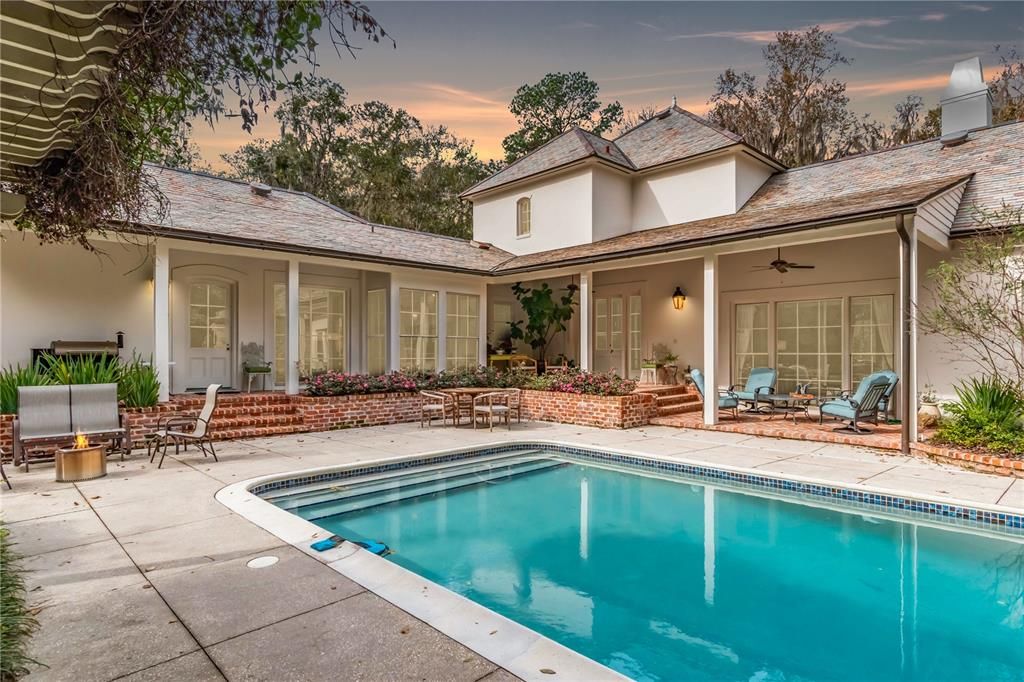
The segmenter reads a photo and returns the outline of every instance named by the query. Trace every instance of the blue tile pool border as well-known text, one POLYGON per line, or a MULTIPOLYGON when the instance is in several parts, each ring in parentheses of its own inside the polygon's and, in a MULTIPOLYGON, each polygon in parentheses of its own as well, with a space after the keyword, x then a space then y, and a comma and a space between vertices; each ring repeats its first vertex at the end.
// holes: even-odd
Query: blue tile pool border
POLYGON ((864 507, 917 514, 940 519, 964 521, 973 526, 998 528, 1024 532, 1024 515, 980 509, 968 506, 926 501, 903 496, 872 492, 836 486, 789 480, 773 476, 732 471, 686 462, 674 462, 639 456, 609 453, 583 447, 541 442, 518 442, 456 452, 437 454, 270 481, 252 486, 248 492, 258 496, 273 492, 310 485, 398 471, 429 465, 448 463, 495 455, 519 453, 525 450, 538 448, 550 453, 565 455, 580 459, 628 466, 650 471, 684 474, 700 479, 733 483, 765 490, 782 491, 810 497, 842 501, 864 507))

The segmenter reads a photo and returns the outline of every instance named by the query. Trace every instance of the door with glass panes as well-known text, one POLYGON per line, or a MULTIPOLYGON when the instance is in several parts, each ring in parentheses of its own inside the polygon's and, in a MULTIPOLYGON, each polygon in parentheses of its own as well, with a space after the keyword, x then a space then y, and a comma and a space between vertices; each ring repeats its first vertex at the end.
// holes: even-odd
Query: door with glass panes
POLYGON ((599 372, 613 372, 621 376, 635 378, 639 376, 642 360, 642 299, 639 292, 628 289, 615 289, 611 290, 606 288, 594 298, 593 311, 593 370, 599 372))

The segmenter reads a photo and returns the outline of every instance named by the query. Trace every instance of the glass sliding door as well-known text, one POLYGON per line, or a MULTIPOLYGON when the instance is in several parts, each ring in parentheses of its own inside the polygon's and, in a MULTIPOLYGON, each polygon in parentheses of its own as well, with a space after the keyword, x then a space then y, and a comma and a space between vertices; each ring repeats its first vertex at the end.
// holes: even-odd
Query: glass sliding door
POLYGON ((768 303, 754 303, 750 304, 736 304, 735 309, 734 368, 734 383, 744 384, 753 368, 770 366, 768 345, 769 337, 768 303))
POLYGON ((850 297, 850 324, 851 388, 855 388, 864 377, 874 372, 884 370, 892 370, 894 366, 894 303, 892 295, 850 297))
POLYGON ((841 390, 843 382, 842 353, 842 298, 834 299, 780 302, 776 304, 776 360, 778 372, 777 390, 784 393, 794 391, 798 385, 809 383, 811 391, 817 394, 834 393, 841 390))

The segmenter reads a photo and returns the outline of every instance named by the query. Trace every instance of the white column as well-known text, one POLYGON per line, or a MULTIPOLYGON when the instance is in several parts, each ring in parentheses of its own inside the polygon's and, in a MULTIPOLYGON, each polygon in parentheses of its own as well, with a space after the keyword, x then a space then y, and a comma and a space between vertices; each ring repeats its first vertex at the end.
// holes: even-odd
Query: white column
POLYGON ((437 304, 437 332, 436 355, 436 369, 439 371, 446 369, 447 349, 447 291, 443 288, 439 288, 437 295, 438 299, 437 304))
POLYGON ((703 308, 704 382, 705 396, 703 414, 705 424, 714 426, 718 421, 718 384, 717 371, 718 349, 718 291, 717 280, 718 254, 704 256, 703 279, 703 308))
POLYGON ((906 418, 910 419, 910 442, 918 442, 918 431, 917 412, 919 408, 918 401, 918 364, 917 359, 918 337, 917 312, 918 306, 918 289, 919 281, 918 276, 919 244, 918 233, 915 227, 910 230, 910 308, 909 312, 910 358, 910 373, 906 390, 910 390, 910 411, 906 418))
POLYGON ((479 328, 478 363, 482 366, 487 366, 489 360, 487 352, 488 334, 489 306, 488 299, 488 286, 486 281, 482 281, 480 285, 479 298, 479 328))
POLYGON ((160 384, 159 397, 160 402, 169 400, 171 386, 170 365, 170 320, 169 297, 170 278, 169 249, 166 242, 157 239, 155 246, 154 257, 153 291, 153 327, 154 331, 153 348, 153 364, 160 384))
POLYGON ((580 331, 578 364, 580 369, 589 371, 591 367, 591 350, 592 346, 591 337, 592 284, 593 272, 584 270, 580 275, 580 301, 579 305, 580 319, 580 331))
POLYGON ((400 287, 392 276, 389 286, 388 327, 388 366, 392 372, 400 369, 400 287))
POLYGON ((288 263, 287 300, 287 352, 286 393, 296 395, 299 391, 299 261, 293 257, 288 263))

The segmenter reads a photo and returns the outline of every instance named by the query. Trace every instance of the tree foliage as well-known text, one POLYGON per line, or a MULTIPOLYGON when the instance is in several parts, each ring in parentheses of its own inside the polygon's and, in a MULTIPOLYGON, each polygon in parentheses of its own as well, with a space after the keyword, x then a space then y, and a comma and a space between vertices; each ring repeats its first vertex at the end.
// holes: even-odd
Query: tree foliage
POLYGON ((944 337, 961 357, 976 364, 985 375, 1002 377, 1024 391, 1024 208, 1005 206, 996 212, 977 211, 976 223, 981 235, 960 241, 955 257, 943 262, 928 272, 932 302, 917 312, 919 328, 924 332, 944 337))
POLYGON ((549 73, 537 83, 522 85, 516 92, 509 107, 520 128, 503 139, 502 144, 506 155, 505 162, 510 163, 539 147, 555 137, 577 126, 599 135, 606 133, 623 120, 623 108, 617 101, 604 105, 598 100, 599 86, 585 72, 549 73))
POLYGON ((281 125, 282 136, 276 141, 257 140, 224 157, 235 177, 308 192, 374 222, 464 237, 471 236, 471 207, 458 199, 458 193, 492 172, 492 167, 478 160, 470 142, 456 138, 444 127, 425 126, 408 112, 379 101, 348 105, 346 92, 339 84, 324 78, 306 78, 291 84, 287 98, 275 114, 281 125))
POLYGON ((350 33, 377 42, 387 36, 362 3, 349 0, 220 0, 152 0, 142 3, 114 3, 105 18, 115 11, 125 18, 125 32, 109 62, 110 70, 98 83, 99 95, 92 108, 61 131, 73 141, 70 150, 38 166, 24 169, 17 181, 6 183, 4 189, 26 195, 27 207, 17 225, 34 230, 43 241, 75 241, 90 249, 88 237, 93 230, 102 231, 112 221, 144 222, 163 212, 164 202, 154 182, 142 169, 143 160, 172 158, 186 150, 189 122, 197 117, 212 123, 224 115, 240 118, 242 129, 251 130, 260 115, 294 77, 285 73, 297 64, 316 64, 317 35, 326 35, 337 50, 353 50, 350 33))

